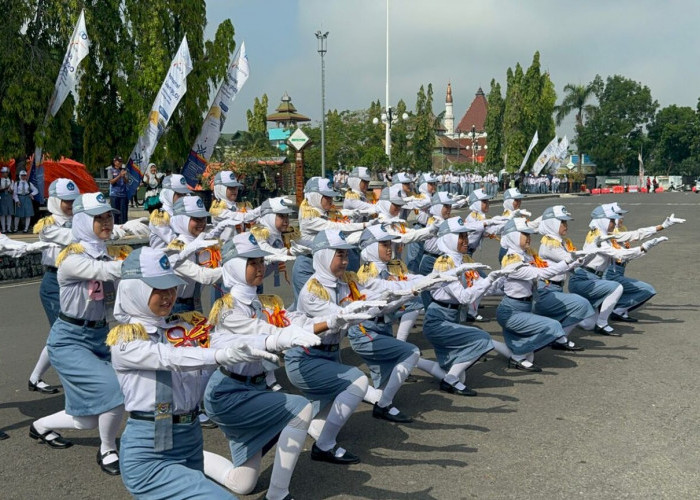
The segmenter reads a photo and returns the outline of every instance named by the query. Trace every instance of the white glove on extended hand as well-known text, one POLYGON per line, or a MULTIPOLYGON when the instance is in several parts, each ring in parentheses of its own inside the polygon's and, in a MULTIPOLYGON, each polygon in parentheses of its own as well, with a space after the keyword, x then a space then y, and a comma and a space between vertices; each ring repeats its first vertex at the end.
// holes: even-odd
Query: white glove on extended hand
POLYGON ((33 253, 38 252, 50 247, 58 247, 58 245, 48 242, 38 241, 26 245, 25 249, 26 253, 33 253))
POLYGON ((255 348, 241 341, 240 343, 228 347, 224 349, 218 349, 215 353, 215 359, 218 364, 230 366, 237 363, 248 362, 252 362, 260 360, 266 360, 274 363, 278 363, 279 359, 277 355, 255 348))
POLYGON ((597 255, 597 253, 590 253, 580 256, 571 262, 569 264, 569 270, 571 270, 584 266, 588 265, 597 255))
POLYGON ((112 230, 111 237, 110 239, 115 240, 120 239, 126 236, 127 232, 123 227, 122 229, 122 225, 114 225, 112 230))
POLYGON ((615 238, 615 234, 607 234, 609 235, 605 235, 597 236, 594 241, 595 245, 599 248, 601 247, 602 242, 608 241, 615 238))
POLYGON ((528 265, 524 263, 520 263, 520 264, 508 266, 505 268, 491 271, 487 276, 487 279, 493 283, 500 278, 507 276, 512 273, 528 265))
POLYGON ((472 270, 491 270, 490 266, 484 264, 478 263, 466 263, 460 265, 456 267, 439 273, 440 276, 457 276, 467 271, 472 270))
POLYGON ((363 313, 348 313, 345 309, 325 321, 329 330, 335 331, 342 330, 372 318, 371 314, 363 313))
POLYGON ((190 256, 196 252, 202 249, 210 247, 218 244, 218 240, 212 239, 205 239, 205 235, 202 233, 196 238, 192 241, 186 244, 184 248, 177 255, 177 262, 181 262, 185 260, 190 256))
POLYGON ((216 226, 206 233, 206 236, 210 238, 218 238, 223 232, 227 228, 233 228, 237 226, 241 223, 239 220, 229 219, 231 218, 227 218, 214 225, 216 226))
POLYGON ((430 232, 433 236, 436 236, 439 231, 439 224, 435 223, 429 226, 428 227, 428 228, 430 232))
POLYGON ((453 201, 456 203, 460 202, 467 199, 467 196, 465 195, 457 195, 453 196, 453 201))
POLYGON ((542 219, 541 215, 540 217, 537 218, 527 223, 528 227, 529 227, 534 230, 538 230, 540 224, 542 219))
MULTIPOLYGON (((413 295, 414 291, 411 289, 402 289, 400 290, 386 290, 381 293, 378 298, 379 300, 384 302, 389 303, 407 296, 413 295)), ((384 307, 383 305, 378 307, 384 307)))
POLYGON ((304 255, 311 255, 312 253, 311 248, 310 248, 295 241, 292 241, 290 245, 290 252, 293 256, 304 255))
POLYGON ((291 326, 283 328, 278 332, 267 337, 265 343, 267 351, 280 351, 296 347, 308 348, 320 344, 321 340, 317 335, 292 324, 291 326))
POLYGON ((133 235, 138 237, 145 238, 149 237, 150 231, 148 225, 149 221, 147 217, 141 217, 141 218, 130 220, 120 226, 133 235))
POLYGON ((641 249, 645 252, 663 242, 668 240, 668 238, 666 237, 659 237, 650 240, 646 242, 641 245, 641 249))
POLYGON ((372 226, 378 224, 380 224, 382 221, 378 218, 373 218, 375 219, 371 219, 365 223, 366 227, 372 226))
POLYGON ((429 276, 419 282, 413 287, 412 291, 415 293, 420 293, 428 290, 440 284, 452 282, 459 280, 456 276, 442 275, 437 275, 435 276, 429 276))
POLYGON ((271 254, 264 257, 264 263, 267 265, 274 263, 281 262, 285 262, 294 261, 296 258, 296 256, 280 254, 271 254))
POLYGON ((532 215, 529 211, 522 209, 518 209, 513 212, 513 217, 531 217, 532 215))
POLYGON ((387 301, 383 300, 375 300, 373 301, 358 301, 352 302, 343 308, 343 313, 346 318, 348 314, 363 312, 374 307, 382 308, 387 305, 387 301))
POLYGON ((671 214, 671 216, 667 217, 662 224, 662 228, 666 229, 671 226, 678 223, 685 223, 686 221, 685 219, 677 218, 675 218, 674 214, 671 214))
POLYGON ((490 219, 487 220, 491 221, 490 225, 497 225, 504 224, 510 220, 510 217, 500 216, 495 216, 490 219))
POLYGON ((408 203, 413 202, 419 200, 414 196, 407 196, 402 198, 405 203, 408 203))
POLYGON ((569 256, 566 257, 565 262, 570 264, 571 263, 577 259, 590 255, 597 255, 597 252, 591 252, 579 250, 575 251, 573 251, 569 252, 569 256))

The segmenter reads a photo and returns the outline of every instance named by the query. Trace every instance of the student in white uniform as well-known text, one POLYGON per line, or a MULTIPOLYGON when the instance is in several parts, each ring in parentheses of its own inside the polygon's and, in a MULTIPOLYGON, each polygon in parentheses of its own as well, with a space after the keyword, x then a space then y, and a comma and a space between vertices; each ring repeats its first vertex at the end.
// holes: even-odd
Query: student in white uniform
POLYGON ((149 224, 150 235, 149 239, 150 247, 154 248, 165 249, 167 246, 176 236, 170 227, 170 220, 173 215, 173 207, 177 200, 189 194, 189 190, 184 176, 177 174, 172 174, 164 178, 162 184, 162 189, 159 196, 161 204, 160 208, 150 213, 149 224))
POLYGON ((469 256, 473 255, 475 251, 479 248, 484 237, 495 237, 503 230, 503 226, 508 219, 499 215, 488 219, 486 215, 489 210, 491 196, 487 195, 483 189, 476 189, 470 195, 468 199, 470 212, 465 220, 465 224, 470 227, 469 240, 469 256))
POLYGON ((129 493, 137 498, 161 499, 184 498, 202 499, 232 499, 236 497, 205 477, 206 460, 203 453, 202 433, 197 417, 197 406, 202 397, 210 371, 222 365, 263 359, 276 360, 277 356, 243 344, 233 344, 223 349, 206 348, 198 338, 206 340, 206 328, 196 335, 191 325, 176 315, 170 316, 177 288, 183 282, 174 274, 168 258, 162 251, 145 247, 135 251, 124 261, 115 306, 115 317, 121 324, 110 331, 107 342, 111 349, 114 368, 129 416, 120 444, 122 479, 129 493))
POLYGON ((38 193, 37 187, 28 181, 27 171, 21 170, 19 174, 19 180, 14 183, 13 190, 13 199, 15 203, 15 219, 14 232, 18 232, 20 220, 24 219, 24 227, 23 232, 28 234, 30 221, 34 215, 34 211, 32 201, 38 193))
POLYGON ((116 441, 124 409, 121 391, 110 362, 110 352, 105 342, 108 330, 106 317, 109 303, 114 300, 114 282, 121 276, 121 262, 115 261, 108 255, 106 241, 110 238, 114 221, 112 213, 114 211, 100 192, 80 195, 73 203, 72 233, 74 242, 63 250, 57 258, 61 311, 51 330, 47 344, 51 363, 58 373, 65 392, 65 410, 37 420, 29 428, 30 437, 53 448, 66 448, 73 445, 56 433, 56 429, 99 429, 101 445, 97 452, 97 462, 105 473, 116 475, 120 473, 116 441))
POLYGON ((234 173, 230 171, 222 171, 216 174, 214 181, 214 192, 215 200, 212 204, 209 210, 212 216, 212 223, 217 224, 224 220, 231 220, 236 223, 222 233, 221 238, 225 241, 231 238, 234 234, 245 231, 248 225, 252 224, 260 215, 260 207, 255 208, 248 202, 237 202, 238 192, 243 185, 238 181, 234 173))
POLYGON ((3 166, 0 170, 0 229, 2 233, 13 233, 12 222, 12 218, 14 214, 13 183, 9 176, 10 172, 9 167, 3 166))

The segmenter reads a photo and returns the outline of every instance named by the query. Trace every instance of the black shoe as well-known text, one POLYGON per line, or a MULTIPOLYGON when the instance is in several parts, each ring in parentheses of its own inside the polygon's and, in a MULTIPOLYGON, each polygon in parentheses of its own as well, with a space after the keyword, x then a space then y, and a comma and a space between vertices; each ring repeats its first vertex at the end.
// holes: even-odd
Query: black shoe
POLYGON ((36 383, 32 383, 30 379, 28 382, 28 391, 36 391, 45 394, 55 394, 59 392, 59 390, 57 387, 49 385, 48 384, 44 387, 37 385, 44 380, 39 379, 36 383))
POLYGON ((218 428, 218 425, 212 420, 208 418, 206 419, 208 420, 202 421, 200 419, 200 427, 206 429, 214 429, 218 428))
POLYGON ((405 383, 415 383, 419 381, 418 378, 412 375, 408 375, 404 382, 405 383))
POLYGON ((477 392, 465 386, 465 389, 459 389, 447 382, 444 379, 440 381, 439 389, 443 391, 448 393, 461 395, 466 396, 471 396, 469 397, 477 396, 477 392))
POLYGON ((513 368, 524 371, 533 372, 540 372, 543 370, 538 366, 534 364, 529 367, 525 366, 522 362, 509 358, 508 363, 508 368, 513 368))
POLYGON ((32 423, 29 429, 29 437, 33 439, 38 440, 40 443, 44 443, 53 448, 59 449, 63 449, 71 447, 73 443, 62 438, 60 434, 50 430, 41 435, 37 430, 32 423), (49 434, 53 433, 59 436, 54 439, 50 440, 46 439, 46 436, 51 435, 49 434))
POLYGON ((373 407, 372 415, 374 418, 383 419, 391 422, 398 423, 409 423, 414 422, 412 418, 400 412, 400 410, 398 414, 392 415, 390 411, 392 407, 381 408, 378 404, 379 403, 375 403, 373 407))
MULTIPOLYGON (((281 500, 294 500, 294 498, 290 495, 292 494, 288 494, 281 500)), ((265 496, 264 500, 269 500, 267 496, 265 496)))
POLYGON ((622 334, 611 329, 610 331, 606 331, 603 327, 596 325, 594 329, 595 332, 600 334, 602 335, 609 336, 620 337, 623 335, 622 334))
POLYGON ((346 450, 342 456, 338 457, 335 455, 338 445, 327 451, 320 450, 314 442, 311 452, 311 460, 320 461, 336 464, 348 465, 360 463, 360 458, 346 450))
POLYGON ((638 322, 638 319, 628 316, 624 316, 614 313, 612 313, 610 317, 611 320, 623 322, 634 323, 638 322))
POLYGON ((467 322, 488 322, 489 320, 480 315, 474 316, 470 314, 467 314, 466 321, 467 322))
POLYGON ((104 458, 108 457, 108 456, 113 454, 118 456, 117 450, 110 450, 102 454, 98 448, 97 453, 97 462, 101 469, 105 472, 110 475, 120 475, 120 469, 119 460, 106 464, 103 463, 104 458))
POLYGON ((0 440, 4 440, 9 438, 10 436, 6 433, 4 431, 0 431, 0 440))
POLYGON ((585 349, 584 347, 575 345, 572 341, 568 341, 564 343, 555 342, 551 344, 551 349, 571 352, 584 351, 585 349))

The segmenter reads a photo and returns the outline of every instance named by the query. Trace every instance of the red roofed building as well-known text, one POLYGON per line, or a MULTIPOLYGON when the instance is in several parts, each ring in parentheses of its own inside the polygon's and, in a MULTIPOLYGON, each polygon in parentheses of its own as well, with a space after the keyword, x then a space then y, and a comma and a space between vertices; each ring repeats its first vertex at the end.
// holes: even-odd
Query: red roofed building
POLYGON ((470 168, 474 164, 484 163, 487 147, 487 135, 484 128, 488 108, 486 97, 482 89, 478 88, 474 98, 466 112, 455 129, 454 126, 452 84, 448 83, 446 95, 445 110, 443 121, 445 131, 436 130, 436 134, 440 136, 442 131, 444 137, 436 137, 435 156, 439 157, 434 160, 434 169, 441 170, 445 168, 456 167, 459 163, 464 167, 470 168))

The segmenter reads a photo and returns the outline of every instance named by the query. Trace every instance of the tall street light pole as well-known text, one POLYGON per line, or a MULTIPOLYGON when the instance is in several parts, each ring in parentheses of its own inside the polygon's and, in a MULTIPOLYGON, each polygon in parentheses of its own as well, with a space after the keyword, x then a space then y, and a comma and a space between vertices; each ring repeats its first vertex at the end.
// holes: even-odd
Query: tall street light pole
POLYGON ((324 56, 327 51, 326 42, 329 32, 322 33, 320 30, 315 33, 318 43, 317 51, 321 57, 321 65, 322 107, 321 147, 322 149, 321 156, 321 177, 326 178, 325 157, 325 65, 324 56))
POLYGON ((385 98, 386 114, 387 118, 386 122, 385 139, 385 152, 389 160, 391 166, 391 128, 392 112, 389 99, 389 20, 389 0, 387 0, 386 3, 386 81, 385 98))

